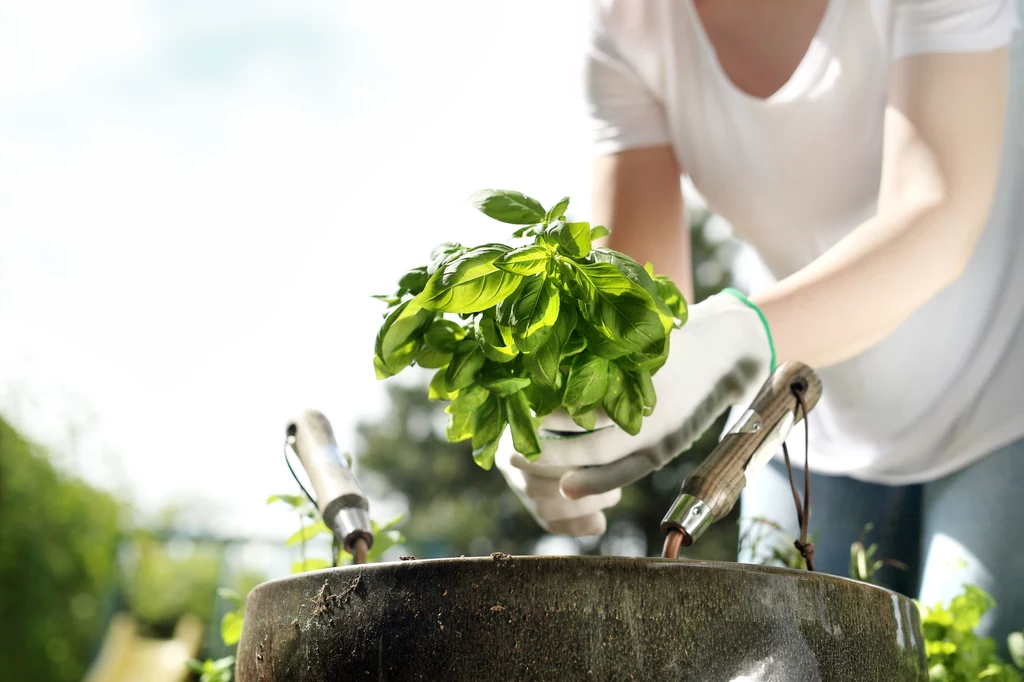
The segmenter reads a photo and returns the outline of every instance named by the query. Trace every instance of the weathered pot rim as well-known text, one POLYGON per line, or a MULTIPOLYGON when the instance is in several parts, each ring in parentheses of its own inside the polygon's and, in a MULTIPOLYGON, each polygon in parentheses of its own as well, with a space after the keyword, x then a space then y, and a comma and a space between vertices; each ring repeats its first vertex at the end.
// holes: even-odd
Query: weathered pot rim
POLYGON ((807 671, 819 670, 827 680, 854 679, 837 672, 856 669, 859 681, 927 680, 927 668, 918 607, 908 598, 881 587, 843 577, 786 568, 729 562, 614 556, 495 556, 440 558, 345 566, 298 574, 263 583, 250 593, 238 653, 238 682, 338 680, 422 680, 591 679, 675 679, 695 682, 742 679, 756 668, 754 679, 811 680, 807 671))
POLYGON ((734 572, 765 575, 788 576, 803 580, 809 580, 876 591, 902 601, 914 601, 907 596, 881 586, 847 577, 792 568, 735 562, 685 559, 670 559, 658 557, 595 556, 591 555, 501 555, 490 556, 458 557, 445 557, 392 561, 334 567, 285 576, 266 581, 253 589, 257 590, 266 585, 291 582, 315 575, 325 576, 404 566, 411 568, 426 565, 453 565, 462 566, 503 562, 507 564, 544 563, 607 564, 611 565, 632 564, 664 565, 668 569, 724 570, 734 572))

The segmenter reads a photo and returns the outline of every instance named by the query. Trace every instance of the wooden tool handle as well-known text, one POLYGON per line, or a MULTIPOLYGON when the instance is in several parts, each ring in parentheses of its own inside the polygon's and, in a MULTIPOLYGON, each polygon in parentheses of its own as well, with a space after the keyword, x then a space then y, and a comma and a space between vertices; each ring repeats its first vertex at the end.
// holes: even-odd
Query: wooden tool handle
POLYGON ((682 493, 693 495, 707 505, 714 519, 719 520, 729 513, 746 483, 745 471, 754 454, 788 414, 792 419, 792 425, 805 417, 793 392, 794 386, 801 391, 808 410, 814 407, 821 395, 821 381, 813 371, 803 363, 791 362, 779 366, 768 379, 746 412, 710 455, 688 476, 682 487, 682 493))

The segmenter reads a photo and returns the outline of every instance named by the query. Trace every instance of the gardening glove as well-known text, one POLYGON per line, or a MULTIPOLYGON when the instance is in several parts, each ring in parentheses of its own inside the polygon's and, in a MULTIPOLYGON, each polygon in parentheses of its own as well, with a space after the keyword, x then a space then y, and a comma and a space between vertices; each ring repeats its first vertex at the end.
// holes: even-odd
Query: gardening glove
POLYGON ((621 499, 621 488, 657 470, 691 446, 724 411, 733 405, 750 403, 775 366, 774 351, 767 323, 759 310, 737 291, 727 290, 691 307, 684 327, 672 331, 667 363, 652 376, 658 402, 652 414, 644 418, 639 433, 634 437, 618 427, 600 410, 596 427, 588 432, 576 425, 564 409, 546 416, 538 429, 542 453, 533 463, 515 451, 510 433, 505 434, 496 453, 496 464, 508 483, 541 526, 550 532, 576 536, 603 534, 607 526, 603 510, 616 504, 621 499))

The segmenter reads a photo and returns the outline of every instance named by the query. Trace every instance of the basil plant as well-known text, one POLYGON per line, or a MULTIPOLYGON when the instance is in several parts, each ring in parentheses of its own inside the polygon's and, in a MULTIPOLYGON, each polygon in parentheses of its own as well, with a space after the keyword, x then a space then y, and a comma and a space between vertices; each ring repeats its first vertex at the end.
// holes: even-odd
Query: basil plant
POLYGON ((387 303, 384 322, 375 339, 374 365, 378 379, 394 376, 412 364, 436 371, 429 385, 429 398, 448 401, 446 437, 451 443, 471 439, 475 461, 486 470, 492 466, 499 439, 509 427, 516 451, 533 460, 541 453, 536 427, 542 417, 562 407, 582 429, 593 429, 600 408, 623 430, 635 435, 657 404, 652 375, 662 367, 669 352, 670 331, 683 325, 688 314, 685 300, 674 282, 617 251, 592 245, 609 231, 604 227, 566 220, 568 197, 546 210, 538 201, 515 191, 485 190, 470 198, 474 206, 492 219, 518 226, 508 243, 490 243, 472 247, 446 242, 433 250, 429 264, 413 268, 402 276, 394 293, 375 297, 387 303))

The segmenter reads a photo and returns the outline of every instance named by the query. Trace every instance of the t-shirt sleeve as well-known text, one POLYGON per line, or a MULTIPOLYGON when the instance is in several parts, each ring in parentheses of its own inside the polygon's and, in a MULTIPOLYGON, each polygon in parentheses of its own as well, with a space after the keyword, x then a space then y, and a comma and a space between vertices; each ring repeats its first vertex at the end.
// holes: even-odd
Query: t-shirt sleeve
POLYGON ((595 157, 635 148, 670 144, 670 139, 663 105, 645 83, 638 70, 622 50, 622 36, 617 34, 619 16, 630 9, 625 3, 595 1, 591 5, 592 12, 589 38, 584 63, 584 96, 595 157))
POLYGON ((1021 25, 1018 13, 1017 0, 894 0, 892 58, 896 59, 917 54, 948 52, 979 52, 993 50, 1008 45, 1021 25))

